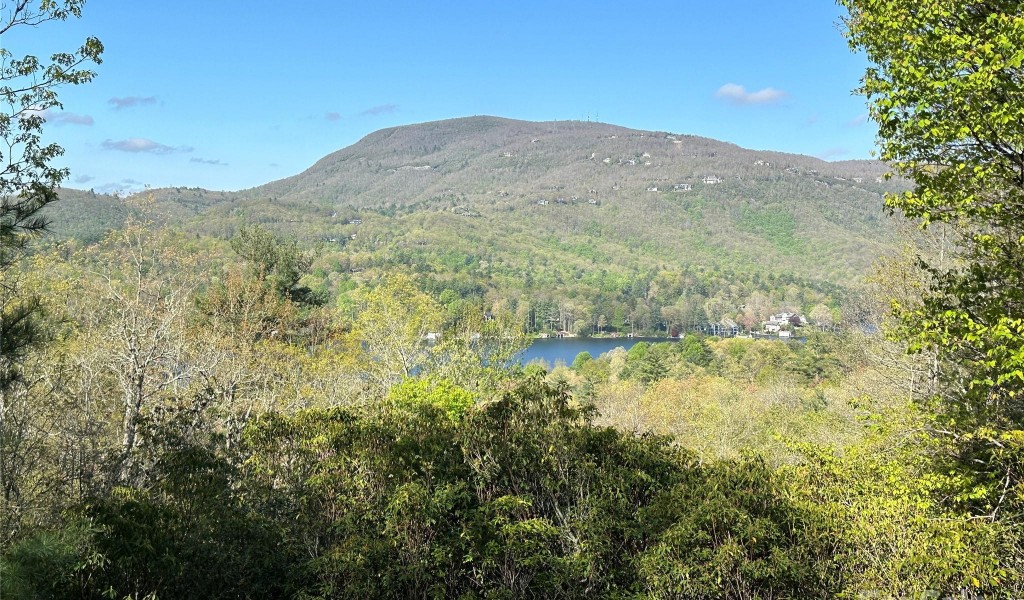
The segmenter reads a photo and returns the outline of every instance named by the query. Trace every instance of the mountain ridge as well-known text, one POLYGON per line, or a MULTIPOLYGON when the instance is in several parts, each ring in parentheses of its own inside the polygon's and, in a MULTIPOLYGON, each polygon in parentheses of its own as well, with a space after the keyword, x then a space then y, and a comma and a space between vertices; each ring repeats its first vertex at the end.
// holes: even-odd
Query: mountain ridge
MULTIPOLYGON (((748 169, 745 175, 766 177, 775 164, 776 170, 789 168, 874 180, 887 170, 878 160, 830 162, 808 156, 765 150, 750 150, 734 144, 693 135, 637 130, 604 123, 576 121, 531 122, 487 116, 475 116, 387 128, 368 134, 354 144, 326 155, 301 173, 237 192, 240 198, 267 196, 289 199, 330 197, 363 207, 374 207, 376 202, 406 204, 427 199, 448 190, 472 194, 482 181, 493 180, 496 188, 511 187, 516 176, 524 175, 542 185, 562 185, 583 179, 608 184, 610 179, 625 179, 622 183, 647 188, 660 183, 695 183, 699 178, 721 176, 720 171, 734 171, 721 163, 745 159, 758 169, 748 169), (387 184, 388 176, 413 175, 428 183, 423 194, 403 194, 387 184), (612 173, 592 168, 595 162, 607 166, 649 166, 646 173, 612 173), (452 185, 468 189, 456 190, 443 184, 459 171, 474 176, 472 183, 456 177, 452 185), (377 185, 363 184, 365 189, 357 190, 350 182, 363 180, 367 175, 377 178, 377 185), (470 158, 490 160, 466 172, 470 158), (510 172, 512 177, 501 177, 502 172, 510 172), (754 165, 758 160, 769 165, 754 165)), ((580 185, 575 191, 585 194, 595 187, 580 185)), ((524 193, 543 193, 546 189, 535 186, 524 193)))
MULTIPOLYGON (((722 302, 742 305, 755 287, 769 294, 780 276, 804 289, 856 288, 875 260, 895 248, 892 229, 883 210, 883 194, 906 188, 904 181, 886 179, 887 166, 877 161, 829 162, 807 156, 749 149, 699 136, 636 130, 609 124, 572 121, 533 122, 478 116, 389 128, 373 132, 354 144, 325 156, 299 174, 238 192, 213 192, 196 188, 161 188, 147 191, 149 217, 199 234, 227 239, 242 225, 259 224, 333 257, 342 270, 330 285, 363 272, 411 270, 449 284, 498 296, 612 297, 633 285, 629 302, 635 303, 636 280, 661 271, 701 273, 706 282, 693 289, 722 289, 746 282, 722 302)), ((58 234, 90 241, 136 210, 120 200, 68 189, 52 212, 58 234), (89 229, 86 214, 104 216, 89 229)))

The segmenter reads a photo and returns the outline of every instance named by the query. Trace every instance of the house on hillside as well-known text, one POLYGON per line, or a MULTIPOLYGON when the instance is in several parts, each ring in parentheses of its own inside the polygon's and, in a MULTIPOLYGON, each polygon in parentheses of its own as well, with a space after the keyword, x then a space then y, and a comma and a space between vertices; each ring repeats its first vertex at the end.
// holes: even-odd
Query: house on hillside
POLYGON ((679 191, 692 191, 692 184, 686 183, 679 183, 673 185, 673 189, 679 191))
POLYGON ((722 320, 716 323, 710 323, 707 328, 707 332, 711 335, 721 337, 735 337, 739 332, 740 328, 736 322, 728 318, 723 318, 722 320))
POLYGON ((785 312, 772 315, 768 320, 762 324, 765 333, 782 335, 782 333, 787 333, 792 328, 801 327, 807 324, 807 320, 803 317, 795 313, 785 312))
POLYGON ((716 176, 706 176, 702 179, 702 183, 709 185, 714 185, 722 182, 724 180, 720 177, 716 176))

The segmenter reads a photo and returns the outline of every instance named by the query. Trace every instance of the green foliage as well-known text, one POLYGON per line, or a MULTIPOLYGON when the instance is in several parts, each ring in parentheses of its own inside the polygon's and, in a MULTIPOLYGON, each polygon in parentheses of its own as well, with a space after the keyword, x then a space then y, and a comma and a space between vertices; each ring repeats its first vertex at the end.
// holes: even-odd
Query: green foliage
POLYGON ((474 401, 472 395, 467 391, 458 387, 443 379, 439 380, 415 379, 410 378, 393 387, 388 394, 389 401, 400 407, 414 410, 422 406, 427 406, 440 411, 454 422, 459 421, 474 401))
MULTIPOLYGON (((62 107, 56 91, 63 86, 84 84, 92 80, 96 74, 83 66, 89 63, 100 64, 103 46, 96 38, 90 37, 74 52, 53 52, 48 61, 31 55, 15 56, 5 47, 0 49, 0 57, 3 67, 0 71, 0 135, 5 143, 5 151, 0 153, 0 200, 0 269, 5 269, 13 262, 32 234, 45 229, 47 223, 39 212, 47 205, 56 200, 58 186, 69 174, 68 169, 53 166, 52 162, 64 152, 57 143, 43 144, 42 131, 47 112, 62 107)), ((0 35, 14 28, 38 26, 47 22, 79 18, 84 0, 68 0, 64 2, 18 3, 0 8, 0 35)))
POLYGON ((713 358, 713 354, 706 341, 703 337, 695 335, 689 335, 680 340, 678 351, 680 355, 686 362, 703 367, 710 365, 713 358))
MULTIPOLYGON (((86 65, 100 63, 103 47, 97 38, 89 37, 75 52, 55 52, 46 60, 33 55, 15 56, 7 47, 0 47, 0 163, 0 321, 0 394, 5 394, 19 375, 19 365, 28 346, 39 341, 36 320, 40 301, 19 291, 16 280, 6 272, 24 255, 25 248, 34 236, 46 230, 48 222, 43 213, 44 208, 58 199, 59 184, 69 176, 69 169, 52 164, 64 153, 57 143, 43 143, 43 128, 47 113, 62 108, 57 92, 62 86, 85 84, 96 75, 86 65)), ((0 36, 13 29, 40 27, 48 22, 79 18, 84 0, 67 0, 63 2, 19 2, 0 6, 0 36)), ((0 429, 5 424, 0 416, 0 429)))
POLYGON ((105 558, 90 548, 90 536, 95 533, 84 520, 73 520, 57 531, 38 531, 9 548, 0 558, 0 597, 34 600, 69 598, 81 593, 81 589, 89 585, 89 569, 100 567, 105 563, 105 558))
POLYGON ((279 529, 243 504, 237 471, 226 461, 217 445, 170 435, 150 449, 156 460, 150 473, 151 484, 142 488, 118 488, 71 513, 68 525, 55 533, 40 532, 16 545, 3 558, 4 596, 31 598, 104 598, 206 597, 211 598, 274 596, 284 593, 288 582, 288 555, 282 555, 279 529))
POLYGON ((577 354, 572 363, 571 368, 578 372, 584 369, 593 359, 592 355, 586 351, 582 351, 577 354))
POLYGON ((410 278, 403 276, 392 276, 384 281, 375 289, 363 291, 358 298, 359 312, 353 328, 370 358, 368 369, 372 377, 385 389, 392 383, 412 375, 423 369, 429 360, 430 350, 426 342, 428 334, 438 332, 442 323, 442 314, 440 308, 434 300, 417 289, 410 278))
POLYGON ((186 421, 173 421, 149 438, 146 484, 92 499, 78 513, 59 537, 33 536, 2 555, 6 588, 33 597, 230 597, 283 596, 304 598, 479 597, 687 597, 736 598, 763 595, 798 598, 819 597, 839 589, 813 513, 792 504, 779 477, 758 460, 700 463, 664 438, 625 434, 590 423, 591 409, 575 406, 566 391, 526 378, 507 391, 464 408, 465 392, 444 383, 408 381, 392 391, 391 401, 363 411, 328 409, 261 416, 248 427, 243 442, 229 447, 216 437, 194 437, 186 421))
POLYGON ((231 240, 231 248, 247 262, 248 276, 252 279, 265 282, 270 288, 283 297, 287 297, 293 300, 313 304, 322 304, 325 299, 317 297, 309 288, 298 286, 299 280, 308 271, 311 259, 300 251, 295 241, 286 241, 260 226, 256 225, 249 227, 242 226, 231 240))
POLYGON ((840 581, 831 564, 832 541, 822 529, 823 523, 815 512, 799 506, 789 495, 784 477, 756 459, 745 459, 734 463, 721 463, 693 473, 702 482, 679 484, 642 513, 644 519, 660 523, 654 529, 663 531, 656 543, 640 557, 640 571, 649 597, 722 598, 833 598, 840 581))
POLYGON ((738 224, 741 229, 762 235, 770 241, 775 248, 784 253, 793 254, 804 250, 803 246, 804 242, 797 237, 798 228, 796 219, 782 206, 777 205, 756 209, 744 209, 738 224))
MULTIPOLYGON (((879 124, 881 157, 915 182, 913 191, 887 197, 887 205, 925 228, 933 227, 950 237, 950 249, 918 256, 925 286, 920 298, 892 302, 899 324, 894 336, 908 342, 911 351, 931 353, 941 389, 937 404, 935 429, 953 434, 953 464, 987 492, 972 496, 974 513, 1018 522, 1024 512, 1021 441, 1024 437, 1024 321, 1024 273, 1019 262, 1024 253, 1024 16, 1020 2, 1004 0, 980 3, 843 0, 850 14, 846 22, 851 46, 866 53, 871 62, 860 91, 869 98, 871 115, 879 124)), ((1019 546, 1008 560, 1020 561, 1024 554, 1019 546)))
POLYGON ((927 416, 911 407, 897 407, 877 416, 870 435, 841 454, 826 448, 799 444, 805 463, 785 470, 798 484, 793 488, 806 506, 821 513, 826 529, 821 533, 835 540, 836 561, 849 596, 873 594, 883 597, 945 596, 967 589, 994 598, 1000 590, 1019 589, 1019 573, 1012 565, 1012 537, 1007 529, 986 520, 973 519, 964 510, 964 494, 984 493, 958 472, 936 470, 931 455, 941 449, 942 442, 925 434, 922 427, 927 416))
POLYGON ((668 370, 663 357, 663 352, 652 350, 643 355, 634 368, 633 372, 636 378, 644 383, 650 383, 661 379, 667 374, 668 370))

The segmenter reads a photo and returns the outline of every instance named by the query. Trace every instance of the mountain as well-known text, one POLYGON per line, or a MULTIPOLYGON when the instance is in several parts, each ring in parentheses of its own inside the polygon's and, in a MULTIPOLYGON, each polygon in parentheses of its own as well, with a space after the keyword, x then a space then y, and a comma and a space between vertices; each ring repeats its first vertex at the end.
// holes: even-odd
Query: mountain
POLYGON ((242 197, 335 202, 340 206, 373 208, 465 199, 492 204, 495 198, 526 199, 562 196, 604 200, 630 199, 654 186, 663 191, 675 184, 700 182, 704 177, 717 177, 757 184, 809 178, 829 187, 856 178, 869 181, 850 184, 856 189, 878 192, 874 179, 885 172, 884 164, 867 161, 827 162, 806 156, 746 150, 734 145, 696 136, 634 130, 600 123, 569 121, 538 123, 488 117, 471 117, 386 129, 370 134, 352 146, 326 156, 301 174, 241 192, 242 197))
MULTIPOLYGON (((612 294, 642 273, 686 270, 718 290, 737 282, 764 281, 760 286, 770 292, 789 281, 803 290, 855 287, 876 258, 893 248, 892 225, 883 213, 883 194, 905 188, 905 182, 885 179, 886 165, 875 161, 828 162, 807 156, 745 149, 732 144, 684 134, 633 130, 608 124, 576 121, 529 122, 490 117, 472 117, 382 129, 324 158, 298 175, 230 194, 183 187, 154 190, 149 194, 160 219, 203 233, 227 238, 244 223, 257 223, 343 256, 347 271, 389 267, 408 268, 444 280, 461 279, 469 288, 584 297, 596 293, 612 294)), ((57 232, 84 237, 81 215, 118 202, 68 191, 66 203, 53 213, 57 232)))

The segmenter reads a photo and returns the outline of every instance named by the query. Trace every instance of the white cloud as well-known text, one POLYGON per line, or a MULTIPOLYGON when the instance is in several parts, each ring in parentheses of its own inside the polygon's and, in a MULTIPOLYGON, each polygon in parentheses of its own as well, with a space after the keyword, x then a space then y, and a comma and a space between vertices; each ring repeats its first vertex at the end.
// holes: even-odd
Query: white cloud
POLYGON ((102 148, 110 150, 115 150, 132 153, 148 153, 162 155, 180 152, 192 152, 194 148, 187 146, 174 147, 166 145, 144 138, 130 138, 123 140, 113 140, 107 139, 102 144, 102 148))
POLYGON ((114 183, 107 183, 100 185, 93 186, 92 190, 98 193, 104 194, 108 194, 124 198, 129 196, 144 189, 144 185, 132 179, 125 179, 120 182, 114 183))
POLYGON ((741 85, 733 83, 727 83, 722 86, 715 92, 715 96, 734 104, 741 105, 772 104, 780 100, 787 95, 784 91, 769 87, 757 91, 749 92, 741 85))
POLYGON ((91 126, 95 123, 92 116, 50 109, 41 110, 33 108, 30 108, 23 111, 23 117, 33 117, 37 116, 47 122, 58 126, 63 125, 80 125, 91 126))
POLYGON ((112 105, 116 111, 125 108, 134 107, 144 105, 155 104, 158 99, 154 96, 143 97, 135 96, 130 96, 126 97, 116 97, 108 99, 108 104, 112 105))
POLYGON ((43 118, 48 122, 58 125, 78 125, 91 126, 95 123, 92 116, 61 111, 47 110, 42 113, 43 118))
POLYGON ((398 105, 388 103, 372 107, 361 112, 359 116, 376 116, 386 114, 391 114, 397 112, 398 108, 398 105))
POLYGON ((227 163, 223 162, 218 159, 208 159, 197 157, 193 157, 189 159, 190 163, 204 164, 208 165, 221 166, 227 166, 227 163))

